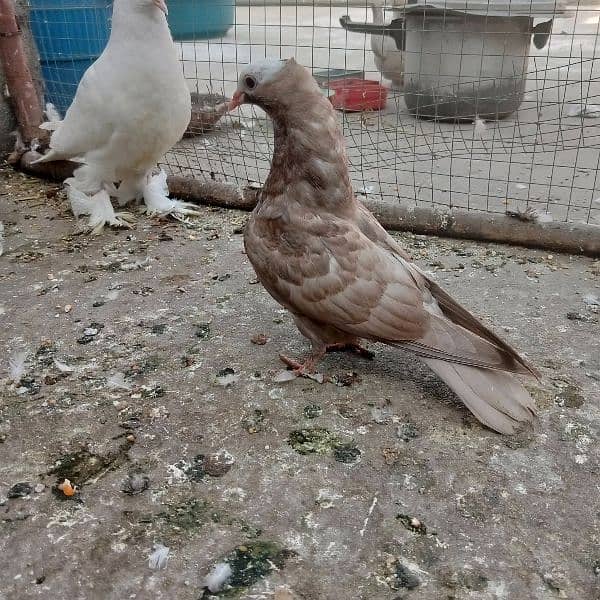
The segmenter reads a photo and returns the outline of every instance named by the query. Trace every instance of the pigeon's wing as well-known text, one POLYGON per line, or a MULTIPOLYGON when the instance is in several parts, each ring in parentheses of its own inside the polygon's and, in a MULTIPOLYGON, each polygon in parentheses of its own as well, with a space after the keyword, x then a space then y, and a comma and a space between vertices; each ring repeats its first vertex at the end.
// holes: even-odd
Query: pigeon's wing
MULTIPOLYGON (((507 366, 513 364, 512 370, 529 373, 539 378, 539 372, 519 355, 517 351, 488 328, 439 286, 425 275, 418 267, 411 262, 409 257, 399 244, 394 240, 367 209, 360 205, 356 223, 362 233, 383 250, 389 252, 407 268, 411 271, 419 288, 425 291, 430 311, 435 312, 438 316, 442 315, 453 324, 465 329, 499 349, 504 353, 507 359, 507 366)), ((411 345, 418 351, 418 344, 426 340, 411 345)))
POLYGON ((255 265, 257 257, 265 266, 257 269, 262 282, 275 298, 296 314, 303 316, 318 324, 326 324, 357 337, 403 346, 424 358, 444 360, 462 364, 511 371, 525 371, 501 347, 450 320, 446 317, 417 269, 402 257, 372 241, 354 223, 331 217, 326 220, 319 218, 305 220, 271 239, 254 235, 250 227, 247 248, 255 265))
POLYGON ((80 157, 91 151, 105 146, 109 141, 114 131, 112 120, 112 107, 115 103, 118 93, 111 82, 110 71, 107 67, 107 55, 103 54, 96 62, 87 69, 80 82, 75 97, 58 129, 53 133, 50 144, 52 155, 52 159, 80 157))
POLYGON ((356 209, 355 223, 359 230, 370 240, 380 247, 405 260, 410 261, 410 256, 388 233, 374 216, 364 205, 357 201, 356 204, 356 209))

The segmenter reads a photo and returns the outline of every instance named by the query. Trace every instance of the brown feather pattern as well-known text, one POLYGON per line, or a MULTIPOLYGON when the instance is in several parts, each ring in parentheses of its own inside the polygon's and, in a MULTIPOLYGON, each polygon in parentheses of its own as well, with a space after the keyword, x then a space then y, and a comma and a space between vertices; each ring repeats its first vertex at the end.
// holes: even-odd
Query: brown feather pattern
POLYGON ((532 420, 535 408, 530 396, 512 373, 538 374, 512 347, 492 332, 417 268, 408 255, 356 198, 352 190, 342 136, 335 113, 308 71, 291 59, 267 82, 256 86, 248 100, 264 108, 274 121, 275 146, 272 167, 245 231, 245 249, 260 281, 274 298, 292 313, 302 334, 311 340, 315 360, 320 358, 328 345, 355 342, 364 339, 402 347, 422 358, 461 398, 477 418, 491 428, 504 433, 512 433, 520 422, 532 420))

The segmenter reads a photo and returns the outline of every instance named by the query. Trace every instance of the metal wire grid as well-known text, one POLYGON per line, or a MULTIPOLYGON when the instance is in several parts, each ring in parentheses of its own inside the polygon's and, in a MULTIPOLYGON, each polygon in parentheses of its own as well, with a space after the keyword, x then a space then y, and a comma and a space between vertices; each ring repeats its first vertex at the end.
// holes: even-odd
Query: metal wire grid
MULTIPOLYGON (((556 17, 548 46, 541 50, 531 49, 531 57, 523 56, 526 74, 525 96, 518 110, 504 120, 486 122, 484 129, 469 123, 450 123, 416 118, 407 110, 402 89, 391 89, 385 111, 339 114, 349 150, 350 168, 357 193, 378 195, 387 201, 452 208, 457 207, 498 213, 532 206, 560 221, 579 221, 600 224, 600 132, 595 103, 600 104, 597 60, 597 38, 600 28, 600 6, 572 6, 570 17, 556 17)), ((345 14, 358 21, 371 20, 371 6, 354 2, 315 2, 239 5, 235 9, 235 22, 224 38, 177 42, 187 81, 192 91, 230 95, 235 88, 240 67, 263 56, 293 57, 314 71, 335 68, 363 71, 369 79, 383 80, 375 66, 369 35, 343 31, 338 19, 345 14)), ((212 132, 182 140, 163 160, 168 171, 202 178, 241 183, 264 182, 273 150, 271 125, 261 110, 245 107, 239 114, 225 116, 212 132)), ((402 14, 402 7, 384 6, 387 20, 402 14)), ((59 72, 54 80, 46 78, 46 86, 69 84, 59 72)), ((86 24, 88 35, 103 35, 102 26, 86 24)), ((194 0, 207 6, 217 0, 194 0)), ((454 59, 465 60, 459 52, 454 59)))
MULTIPOLYGON (((357 191, 382 195, 385 199, 498 212, 532 205, 551 214, 555 220, 580 220, 594 223, 600 208, 594 201, 598 195, 597 174, 600 157, 597 126, 589 117, 569 116, 581 104, 589 106, 597 100, 596 35, 598 31, 598 11, 575 8, 573 17, 556 21, 550 47, 532 56, 527 69, 527 91, 520 109, 507 120, 489 123, 481 136, 472 125, 423 121, 410 116, 403 104, 401 91, 392 93, 385 114, 341 114, 357 191)), ((332 67, 363 68, 369 77, 376 77, 368 37, 345 32, 337 25, 342 12, 360 12, 356 18, 364 18, 367 10, 354 7, 262 7, 238 7, 236 27, 228 37, 236 42, 234 58, 227 57, 228 40, 194 44, 193 82, 230 93, 235 84, 238 65, 265 55, 283 56, 294 55, 314 70, 332 67), (215 56, 224 67, 218 75, 210 68, 215 56)), ((215 135, 182 145, 166 159, 169 167, 199 174, 213 173, 212 177, 263 182, 272 150, 269 125, 256 110, 237 121, 240 129, 231 129, 236 117, 224 122, 215 135)), ((181 46, 185 62, 186 48, 181 46)))

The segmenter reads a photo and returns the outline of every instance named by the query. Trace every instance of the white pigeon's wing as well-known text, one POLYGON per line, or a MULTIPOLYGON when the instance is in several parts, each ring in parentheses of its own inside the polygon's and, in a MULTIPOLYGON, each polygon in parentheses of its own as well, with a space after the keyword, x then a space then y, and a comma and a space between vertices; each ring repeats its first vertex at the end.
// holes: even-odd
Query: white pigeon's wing
POLYGON ((110 105, 113 100, 110 90, 110 79, 105 78, 109 71, 107 68, 110 56, 106 52, 100 56, 98 60, 87 69, 80 82, 74 99, 66 114, 64 119, 52 136, 50 146, 57 156, 64 158, 83 156, 90 151, 107 144, 113 132, 113 128, 107 120, 111 113, 110 105))

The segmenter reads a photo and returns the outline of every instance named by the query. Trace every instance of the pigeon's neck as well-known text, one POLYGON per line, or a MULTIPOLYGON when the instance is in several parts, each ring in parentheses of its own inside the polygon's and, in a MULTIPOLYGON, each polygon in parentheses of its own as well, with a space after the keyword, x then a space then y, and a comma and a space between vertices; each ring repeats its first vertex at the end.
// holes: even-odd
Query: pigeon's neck
POLYGON ((353 202, 353 194, 348 169, 343 137, 335 113, 327 99, 318 92, 314 94, 307 94, 283 107, 274 108, 269 111, 274 123, 274 150, 271 169, 264 187, 264 198, 284 197, 286 202, 294 202, 321 210, 339 211, 340 207, 353 202))

